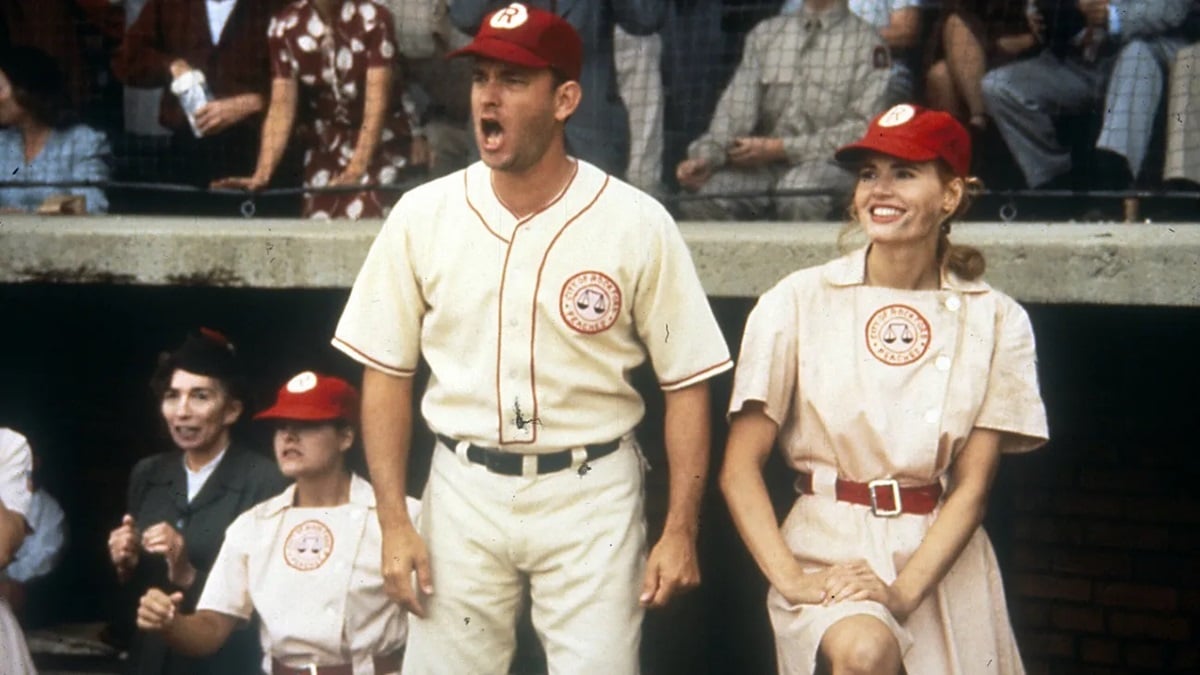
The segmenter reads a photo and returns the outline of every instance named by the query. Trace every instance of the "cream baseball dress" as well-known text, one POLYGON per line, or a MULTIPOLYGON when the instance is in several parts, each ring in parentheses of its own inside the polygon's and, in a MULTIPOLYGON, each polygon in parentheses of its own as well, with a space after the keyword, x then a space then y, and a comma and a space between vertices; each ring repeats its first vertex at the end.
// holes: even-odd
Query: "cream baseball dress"
MULTIPOLYGON (((763 401, 766 414, 779 425, 777 442, 791 468, 813 474, 813 495, 800 495, 781 527, 789 547, 808 570, 864 558, 885 583, 892 583, 921 542, 938 514, 879 517, 868 507, 833 499, 836 478, 860 482, 893 477, 904 487, 948 482, 950 466, 974 427, 1004 431, 1001 451, 1007 453, 1032 450, 1048 439, 1045 412, 1038 388, 1033 333, 1025 311, 1013 300, 979 280, 967 282, 945 269, 939 290, 911 291, 864 285, 866 247, 827 264, 793 273, 763 295, 747 321, 730 407, 731 414, 742 410, 748 401, 763 401)), ((1009 621, 998 566, 988 536, 978 528, 948 573, 904 623, 897 622, 883 605, 868 601, 793 606, 772 587, 767 599, 781 673, 813 673, 822 634, 835 622, 850 615, 869 614, 886 624, 898 638, 908 674, 1024 673, 1009 621)))

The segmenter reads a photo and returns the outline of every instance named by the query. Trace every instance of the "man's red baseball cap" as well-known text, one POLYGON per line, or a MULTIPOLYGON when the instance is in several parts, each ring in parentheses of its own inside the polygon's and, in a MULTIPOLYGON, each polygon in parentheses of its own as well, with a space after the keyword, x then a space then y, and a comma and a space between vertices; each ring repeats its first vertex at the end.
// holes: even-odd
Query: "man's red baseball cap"
POLYGON ((951 114, 906 103, 894 106, 874 119, 863 137, 856 142, 839 148, 834 155, 837 161, 850 164, 860 161, 864 153, 873 151, 908 161, 919 162, 942 159, 957 176, 965 177, 969 174, 971 162, 971 141, 967 130, 951 114))
POLYGON ((353 423, 357 421, 359 408, 359 395, 352 385, 341 378, 304 371, 294 376, 279 390, 274 405, 254 416, 255 420, 268 420, 327 421, 342 420, 353 423))
POLYGON ((449 54, 448 58, 466 55, 473 55, 532 68, 552 68, 571 80, 579 80, 583 57, 582 41, 575 29, 564 19, 548 11, 515 2, 490 14, 483 22, 471 43, 449 54))

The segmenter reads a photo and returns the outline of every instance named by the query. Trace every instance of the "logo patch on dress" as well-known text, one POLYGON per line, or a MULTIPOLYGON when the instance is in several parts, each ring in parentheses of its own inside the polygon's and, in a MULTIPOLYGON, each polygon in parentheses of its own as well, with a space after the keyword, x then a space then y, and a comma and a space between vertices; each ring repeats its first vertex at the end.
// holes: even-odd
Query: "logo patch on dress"
POLYGON ((562 288, 560 299, 560 311, 565 322, 579 332, 587 334, 599 333, 609 328, 616 322, 621 306, 621 295, 619 287, 611 278, 600 272, 589 271, 579 273, 569 278, 562 288))
POLYGON ((333 532, 323 523, 316 520, 309 520, 298 525, 289 533, 284 546, 284 557, 288 565, 300 571, 310 571, 319 568, 331 555, 334 543, 333 532))
POLYGON ((866 326, 866 340, 868 349, 875 358, 888 365, 900 366, 910 364, 921 358, 930 345, 931 333, 929 323, 919 312, 905 305, 896 304, 884 307, 876 311, 869 319, 866 326))

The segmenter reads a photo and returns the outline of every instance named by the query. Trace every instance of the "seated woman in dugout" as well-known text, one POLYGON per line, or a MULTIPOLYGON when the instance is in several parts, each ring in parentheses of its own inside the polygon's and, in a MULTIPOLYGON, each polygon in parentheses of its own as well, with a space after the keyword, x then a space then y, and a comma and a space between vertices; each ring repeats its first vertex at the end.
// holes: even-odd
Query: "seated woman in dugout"
MULTIPOLYGON (((279 391, 274 405, 254 418, 274 424, 274 453, 282 473, 296 482, 281 493, 246 511, 229 527, 194 614, 179 612, 180 595, 153 588, 142 597, 136 620, 142 630, 161 632, 170 646, 186 654, 201 655, 216 651, 236 627, 258 613, 264 657, 263 671, 275 675, 378 675, 399 672, 407 631, 407 616, 382 590, 380 528, 375 511, 375 494, 370 484, 349 470, 345 457, 354 445, 359 405, 358 391, 342 379, 306 371, 293 376, 279 391)), ((409 511, 415 517, 419 502, 409 499, 409 511)))
POLYGON ((978 250, 949 242, 951 223, 966 209, 971 155, 968 131, 948 114, 902 103, 874 119, 862 140, 838 150, 836 159, 858 170, 851 212, 853 230, 864 233, 867 244, 830 263, 792 273, 761 297, 747 322, 730 403, 731 428, 720 483, 738 530, 771 586, 767 599, 780 673, 1023 674, 1007 612, 999 569, 988 537, 980 526, 1001 453, 1031 451, 1047 439, 1046 416, 1038 388, 1032 327, 1022 306, 981 280, 985 260, 978 250), (761 473, 776 443, 796 475, 797 500, 780 528, 761 473))

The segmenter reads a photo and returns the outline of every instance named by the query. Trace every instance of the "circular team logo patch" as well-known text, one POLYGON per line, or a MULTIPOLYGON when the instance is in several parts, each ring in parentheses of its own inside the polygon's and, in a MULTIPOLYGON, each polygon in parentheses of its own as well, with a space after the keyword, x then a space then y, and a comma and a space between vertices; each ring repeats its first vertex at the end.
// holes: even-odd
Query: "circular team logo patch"
POLYGON ((884 307, 876 311, 867 322, 866 329, 867 346, 872 355, 884 364, 899 366, 910 364, 921 358, 929 346, 931 335, 929 323, 920 313, 908 306, 896 304, 884 307))
POLYGON ((569 278, 562 288, 560 299, 560 310, 564 320, 574 329, 585 334, 599 333, 609 328, 616 322, 621 306, 621 295, 619 287, 611 278, 601 272, 590 271, 579 273, 569 278))
POLYGON ((508 6, 495 12, 490 19, 489 23, 492 28, 501 29, 514 29, 524 24, 528 19, 528 11, 526 7, 519 3, 513 3, 508 6))
POLYGON ((910 104, 899 104, 888 110, 879 120, 878 126, 883 127, 894 127, 899 126, 908 122, 915 116, 915 110, 910 104))
POLYGON ((319 568, 331 555, 334 543, 334 538, 330 529, 322 522, 315 520, 309 520, 298 525, 289 533, 284 546, 284 557, 288 565, 298 570, 309 571, 319 568))

